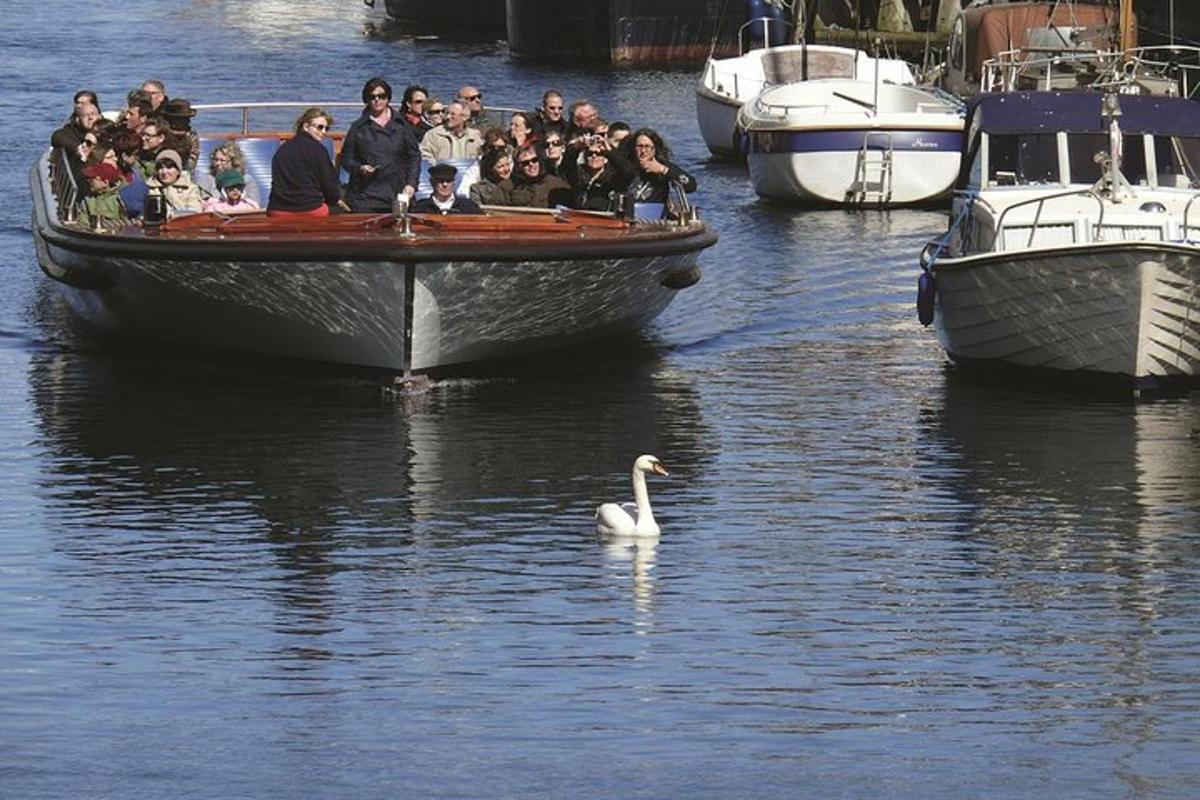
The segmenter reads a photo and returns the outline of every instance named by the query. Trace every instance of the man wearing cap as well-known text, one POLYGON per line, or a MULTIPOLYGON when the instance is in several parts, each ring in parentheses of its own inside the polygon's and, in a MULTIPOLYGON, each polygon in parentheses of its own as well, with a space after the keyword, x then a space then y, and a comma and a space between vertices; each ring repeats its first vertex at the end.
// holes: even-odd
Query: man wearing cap
POLYGON ((455 178, 458 170, 451 164, 437 164, 429 169, 429 175, 433 188, 433 195, 416 201, 411 208, 414 213, 458 214, 483 214, 482 210, 478 204, 468 198, 455 194, 455 178))
POLYGON ((183 170, 181 157, 176 151, 168 149, 159 152, 155 166, 154 175, 147 180, 149 193, 159 192, 163 196, 169 216, 173 217, 183 213, 201 212, 203 205, 203 200, 200 190, 183 170))
POLYGON ((231 215, 235 214, 252 213, 260 210, 259 205, 245 195, 244 191, 246 182, 242 172, 236 169, 230 169, 219 172, 215 177, 215 184, 220 192, 220 196, 206 200, 203 207, 205 211, 231 215))
POLYGON ((120 181, 120 170, 114 165, 107 162, 101 162, 84 167, 82 174, 88 181, 89 195, 83 200, 78 213, 78 222, 89 227, 97 227, 104 221, 119 222, 127 217, 118 192, 118 185, 120 181))

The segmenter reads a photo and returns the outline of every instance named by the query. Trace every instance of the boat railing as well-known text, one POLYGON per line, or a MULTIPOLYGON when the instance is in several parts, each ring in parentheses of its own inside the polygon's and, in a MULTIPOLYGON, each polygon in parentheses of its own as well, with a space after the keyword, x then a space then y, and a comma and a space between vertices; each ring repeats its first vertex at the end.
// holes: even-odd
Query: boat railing
POLYGON ((1065 81, 1071 81, 1071 88, 1088 88, 1098 90, 1118 90, 1149 79, 1161 81, 1180 97, 1191 97, 1200 87, 1200 48, 1192 46, 1163 45, 1134 48, 1129 50, 1045 51, 1018 48, 1002 52, 982 63, 980 90, 985 92, 1018 90, 1023 77, 1035 83, 1037 89, 1050 90, 1065 81))
POLYGON ((1025 248, 1032 248, 1041 221, 1041 217, 1046 204, 1051 201, 1078 196, 1089 196, 1097 202, 1099 209, 1099 215, 1093 227, 1093 240, 1099 240, 1103 226, 1105 207, 1103 200, 1092 188, 1071 190, 1027 199, 1008 206, 1000 213, 993 230, 993 240, 998 244, 994 249, 1001 250, 1007 249, 1003 235, 1005 228, 1005 218, 1016 209, 1032 205, 1036 207, 1025 248))
MULTIPOLYGON (((772 40, 771 31, 771 26, 776 26, 776 29, 782 28, 785 39, 792 28, 792 23, 786 20, 767 17, 759 17, 748 20, 740 26, 737 33, 739 56, 744 55, 748 52, 746 46, 748 42, 752 44, 756 41, 763 41, 763 47, 769 47, 772 40), (756 31, 761 27, 761 34, 756 31), (755 31, 752 35, 751 30, 755 31)), ((750 50, 759 49, 752 46, 750 50)))
POLYGON ((768 84, 766 80, 739 74, 736 69, 720 70, 716 61, 710 60, 705 71, 704 86, 711 91, 737 99, 754 95, 766 88, 768 84), (726 88, 726 83, 732 83, 732 93, 726 88))
POLYGON ((70 166, 66 151, 61 148, 52 148, 49 160, 49 173, 51 188, 56 202, 58 219, 62 222, 71 222, 75 220, 77 203, 80 196, 74 173, 70 166))
MULTIPOLYGON (((195 104, 191 107, 198 112, 208 112, 214 115, 221 113, 233 113, 240 117, 240 132, 245 135, 256 129, 251 124, 251 114, 257 114, 260 118, 269 113, 279 113, 288 110, 300 110, 316 107, 330 111, 338 109, 352 109, 360 112, 364 105, 360 102, 341 102, 265 101, 261 102, 227 103, 213 103, 195 104)), ((523 109, 504 106, 488 106, 487 112, 500 115, 502 120, 523 109)), ((286 120, 287 127, 291 126, 292 120, 286 120)))
POLYGON ((1189 216, 1192 205, 1200 198, 1200 193, 1193 195, 1185 205, 1182 217, 1182 222, 1181 233, 1182 237, 1185 241, 1190 240, 1189 231, 1190 231, 1189 216))

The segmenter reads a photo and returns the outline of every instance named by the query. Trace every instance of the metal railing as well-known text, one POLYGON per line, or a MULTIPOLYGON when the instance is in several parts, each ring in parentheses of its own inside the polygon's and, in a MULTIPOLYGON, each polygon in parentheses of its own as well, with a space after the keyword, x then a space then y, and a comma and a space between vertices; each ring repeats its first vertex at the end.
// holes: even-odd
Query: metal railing
POLYGON ((1104 216, 1105 208, 1103 199, 1092 189, 1066 191, 1044 196, 1031 198, 1006 207, 997 220, 993 232, 993 241, 1000 243, 1001 247, 995 249, 1005 249, 1003 236, 1005 216, 1015 209, 1030 205, 1037 206, 1030 230, 1026 248, 1032 248, 1045 204, 1050 201, 1075 196, 1085 196, 1093 198, 1098 204, 1100 211, 1092 233, 1092 241, 1099 241, 1104 216))
POLYGON ((56 202, 56 212, 60 222, 73 222, 76 218, 77 206, 80 196, 74 173, 70 165, 66 151, 60 148, 52 148, 48 161, 50 184, 52 192, 56 202))
POLYGON ((1158 81, 1172 87, 1177 96, 1190 97, 1200 89, 1200 48, 1189 46, 1164 45, 1135 48, 1128 51, 1113 50, 1057 51, 1049 52, 1026 49, 1015 49, 1002 52, 983 62, 980 83, 980 91, 1014 91, 1023 77, 1035 83, 1038 89, 1048 90, 1066 82, 1072 88, 1118 91, 1142 81, 1158 81))
MULTIPOLYGON (((360 111, 364 108, 362 102, 274 101, 263 102, 194 104, 192 108, 198 112, 238 112, 241 118, 240 133, 250 134, 254 129, 251 125, 251 112, 277 112, 289 109, 301 110, 314 107, 326 110, 337 109, 352 109, 360 111)), ((517 112, 525 109, 503 106, 495 106, 486 108, 486 113, 499 115, 501 121, 517 112)), ((289 121, 288 128, 292 127, 289 121)))

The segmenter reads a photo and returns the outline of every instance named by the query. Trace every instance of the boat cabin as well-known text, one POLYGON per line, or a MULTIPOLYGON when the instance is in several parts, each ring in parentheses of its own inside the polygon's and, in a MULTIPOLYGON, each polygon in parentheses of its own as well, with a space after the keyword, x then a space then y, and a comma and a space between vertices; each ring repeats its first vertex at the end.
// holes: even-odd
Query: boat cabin
POLYGON ((1097 92, 1021 92, 979 96, 971 103, 964 131, 962 167, 956 187, 955 216, 965 218, 961 253, 1004 248, 1019 240, 1022 246, 1075 242, 1090 237, 1102 237, 1110 228, 1124 238, 1187 239, 1187 230, 1200 228, 1200 205, 1191 202, 1200 196, 1200 104, 1179 98, 1115 95, 1119 112, 1111 117, 1104 112, 1105 95, 1097 92), (1109 169, 1113 139, 1118 141, 1118 171, 1109 169))

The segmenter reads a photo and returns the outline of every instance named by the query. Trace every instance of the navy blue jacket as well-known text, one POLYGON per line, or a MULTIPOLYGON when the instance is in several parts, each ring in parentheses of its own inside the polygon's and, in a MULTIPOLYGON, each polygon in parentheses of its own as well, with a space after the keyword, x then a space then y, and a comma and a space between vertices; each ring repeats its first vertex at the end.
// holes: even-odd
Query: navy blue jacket
POLYGON ((302 132, 282 144, 272 159, 272 183, 267 209, 287 211, 311 211, 324 204, 334 207, 340 198, 340 188, 336 170, 329 153, 323 145, 306 133, 302 132))
POLYGON ((341 153, 341 167, 350 175, 345 200, 353 211, 387 212, 391 210, 392 200, 405 185, 417 188, 420 174, 421 154, 412 129, 393 108, 390 121, 384 127, 374 123, 367 111, 350 126, 343 143, 341 153), (362 174, 359 169, 364 165, 373 165, 377 170, 369 175, 362 174))
POLYGON ((456 195, 453 206, 447 211, 443 211, 436 206, 432 197, 423 198, 413 203, 410 210, 416 213, 447 214, 483 214, 482 210, 476 202, 464 196, 456 195))

